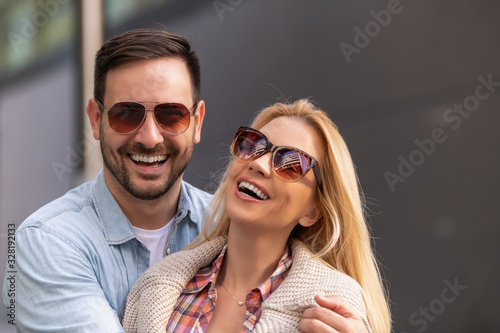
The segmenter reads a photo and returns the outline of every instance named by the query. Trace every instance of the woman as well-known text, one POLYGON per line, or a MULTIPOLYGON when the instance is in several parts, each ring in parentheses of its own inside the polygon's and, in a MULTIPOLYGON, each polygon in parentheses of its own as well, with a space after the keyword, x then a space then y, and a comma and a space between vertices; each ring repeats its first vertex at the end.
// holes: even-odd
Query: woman
POLYGON ((300 100, 292 104, 276 104, 260 112, 249 129, 244 126, 238 130, 231 146, 231 152, 234 157, 226 171, 207 213, 203 232, 187 251, 182 251, 165 258, 142 275, 129 293, 123 327, 128 332, 296 332, 303 310, 315 305, 314 295, 338 296, 358 312, 370 332, 385 333, 390 332, 390 316, 383 286, 370 244, 370 237, 363 216, 363 204, 358 188, 354 167, 345 143, 327 115, 306 100, 300 100))

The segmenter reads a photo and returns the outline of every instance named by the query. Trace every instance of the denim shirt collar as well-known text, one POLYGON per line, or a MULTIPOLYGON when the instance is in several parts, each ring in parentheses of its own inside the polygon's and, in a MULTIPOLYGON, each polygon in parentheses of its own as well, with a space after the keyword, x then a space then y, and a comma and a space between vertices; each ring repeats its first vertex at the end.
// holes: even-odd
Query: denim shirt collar
MULTIPOLYGON (((92 198, 100 221, 103 227, 105 237, 110 245, 115 245, 122 244, 132 239, 137 238, 132 225, 125 215, 106 185, 102 168, 98 175, 91 186, 92 198)), ((184 181, 182 181, 178 206, 174 221, 177 224, 184 220, 185 216, 189 216, 188 221, 197 224, 197 218, 196 214, 190 214, 190 208, 192 205, 184 181)))
POLYGON ((175 216, 174 223, 177 224, 184 220, 187 215, 189 222, 197 224, 197 219, 196 214, 191 214, 190 206, 192 208, 194 204, 190 201, 190 197, 187 192, 186 185, 183 180, 181 184, 181 189, 178 203, 177 212, 175 216))
POLYGON ((104 234, 106 239, 110 245, 122 244, 136 237, 135 233, 130 222, 123 212, 106 185, 102 168, 98 175, 94 181, 91 188, 92 198, 99 219, 103 227, 104 234))

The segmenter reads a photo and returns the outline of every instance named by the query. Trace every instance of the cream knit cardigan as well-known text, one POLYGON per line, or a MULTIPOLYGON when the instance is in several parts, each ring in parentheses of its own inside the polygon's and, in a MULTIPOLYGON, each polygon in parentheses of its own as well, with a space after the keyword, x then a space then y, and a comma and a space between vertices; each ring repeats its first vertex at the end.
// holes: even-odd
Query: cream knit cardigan
MULTIPOLYGON (((319 261, 311 258, 312 254, 306 247, 298 242, 294 242, 291 247, 293 262, 288 275, 278 288, 262 303, 262 312, 253 332, 284 333, 299 332, 298 325, 302 314, 306 309, 317 305, 313 299, 316 294, 327 296, 335 295, 340 297, 347 303, 358 311, 370 333, 372 332, 367 320, 361 288, 357 282, 348 276, 330 268, 319 261)), ((210 264, 220 253, 226 243, 227 237, 219 237, 191 250, 181 251, 166 257, 146 271, 133 286, 128 296, 123 324, 125 332, 166 332, 166 327, 174 307, 183 289, 199 269, 210 264)))

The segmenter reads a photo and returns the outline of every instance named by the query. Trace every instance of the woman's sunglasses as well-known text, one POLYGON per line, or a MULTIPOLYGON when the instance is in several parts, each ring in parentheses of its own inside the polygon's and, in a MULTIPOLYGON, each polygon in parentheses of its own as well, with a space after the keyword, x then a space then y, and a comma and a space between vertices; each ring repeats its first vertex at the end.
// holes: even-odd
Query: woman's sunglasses
POLYGON ((236 133, 231 146, 231 154, 237 159, 241 161, 248 162, 255 160, 268 152, 272 152, 272 169, 277 176, 285 181, 294 182, 299 180, 312 168, 319 188, 322 192, 322 179, 317 160, 307 153, 297 148, 286 146, 274 146, 264 134, 259 131, 249 127, 240 127, 236 133))
POLYGON ((189 110, 185 105, 178 103, 162 103, 158 104, 151 109, 146 108, 143 104, 136 102, 119 102, 114 104, 110 109, 106 109, 98 100, 97 102, 100 108, 108 117, 110 126, 114 131, 120 134, 129 134, 140 128, 146 117, 146 111, 150 110, 153 111, 155 122, 162 130, 172 135, 176 135, 184 133, 189 127, 191 117, 195 114, 198 103, 193 106, 193 110, 189 110))

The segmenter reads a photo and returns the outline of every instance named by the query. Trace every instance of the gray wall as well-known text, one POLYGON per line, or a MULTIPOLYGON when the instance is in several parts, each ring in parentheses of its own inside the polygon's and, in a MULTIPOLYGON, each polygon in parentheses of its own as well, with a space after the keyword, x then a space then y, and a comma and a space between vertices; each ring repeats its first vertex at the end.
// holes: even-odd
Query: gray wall
MULTIPOLYGON (((368 198, 369 217, 377 252, 390 293, 395 332, 500 332, 498 277, 500 272, 499 211, 499 177, 493 176, 500 166, 498 151, 500 140, 500 85, 480 89, 476 98, 479 76, 500 83, 499 1, 446 0, 439 1, 421 0, 382 1, 282 0, 250 0, 190 1, 169 1, 161 8, 137 17, 120 27, 109 27, 107 37, 131 28, 164 26, 191 39, 202 60, 202 95, 208 106, 201 143, 197 145, 185 179, 202 188, 214 190, 213 174, 223 165, 221 159, 228 155, 228 148, 237 126, 248 124, 257 110, 278 100, 309 97, 330 114, 339 127, 351 151, 363 189, 368 198), (394 5, 389 23, 377 24, 373 14, 394 5), (358 48, 348 61, 340 48, 342 42, 358 48), (369 42, 356 37, 356 29, 372 28, 369 42), (471 111, 453 112, 453 106, 465 103, 471 111), (388 172, 399 180, 391 186, 386 179, 388 172), (403 160, 416 165, 405 169, 403 160), (227 6, 218 11, 216 4, 227 6)), ((9 220, 19 221, 39 205, 62 193, 71 182, 61 184, 49 166, 54 161, 65 161, 68 145, 76 150, 76 142, 68 131, 80 131, 72 126, 70 111, 77 77, 71 78, 63 66, 42 77, 43 85, 30 81, 1 93, 0 108, 1 231, 9 220), (47 96, 37 109, 59 116, 58 126, 34 132, 42 121, 30 106, 41 92, 47 96), (63 98, 62 106, 54 108, 54 101, 63 98)))

